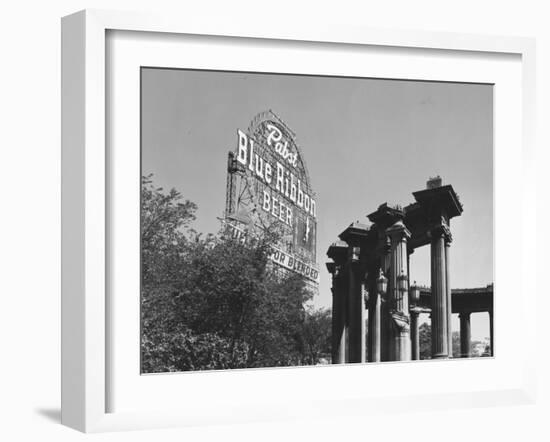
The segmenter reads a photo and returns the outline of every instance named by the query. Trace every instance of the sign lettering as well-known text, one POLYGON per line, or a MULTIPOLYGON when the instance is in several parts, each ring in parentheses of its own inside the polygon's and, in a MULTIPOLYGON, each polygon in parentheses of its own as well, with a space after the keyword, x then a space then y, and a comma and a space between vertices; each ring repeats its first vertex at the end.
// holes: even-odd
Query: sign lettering
POLYGON ((255 234, 255 230, 268 228, 273 222, 278 225, 281 237, 278 244, 271 254, 271 261, 284 269, 301 275, 308 280, 308 287, 317 287, 319 273, 316 262, 316 247, 317 213, 316 198, 313 192, 305 163, 292 131, 270 110, 259 114, 255 117, 247 131, 237 130, 237 143, 236 150, 230 153, 228 159, 228 171, 226 209, 226 219, 232 235, 236 240, 245 241, 249 233, 255 234))
MULTIPOLYGON (((238 130, 238 146, 237 161, 247 168, 259 179, 279 194, 278 198, 264 191, 262 195, 262 209, 292 227, 292 217, 289 213, 289 206, 293 205, 304 211, 309 216, 316 218, 316 201, 303 190, 302 183, 286 166, 277 160, 274 167, 268 161, 255 151, 254 140, 250 138, 243 132, 238 130), (275 177, 273 177, 273 169, 275 169, 275 177)), ((273 130, 268 137, 268 143, 275 143, 276 149, 280 149, 283 159, 287 154, 287 159, 293 156, 292 165, 296 160, 296 153, 292 154, 288 152, 288 146, 280 143, 282 135, 279 129, 269 123, 266 127, 277 129, 277 133, 273 130)))

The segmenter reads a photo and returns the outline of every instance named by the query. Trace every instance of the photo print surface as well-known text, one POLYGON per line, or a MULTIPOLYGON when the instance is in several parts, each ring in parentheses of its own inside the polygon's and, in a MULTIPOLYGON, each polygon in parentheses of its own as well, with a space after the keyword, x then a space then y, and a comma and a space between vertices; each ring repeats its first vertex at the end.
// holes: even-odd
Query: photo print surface
POLYGON ((481 357, 494 357, 493 314, 493 93, 492 85, 342 77, 152 68, 141 68, 141 374, 157 373, 481 357))

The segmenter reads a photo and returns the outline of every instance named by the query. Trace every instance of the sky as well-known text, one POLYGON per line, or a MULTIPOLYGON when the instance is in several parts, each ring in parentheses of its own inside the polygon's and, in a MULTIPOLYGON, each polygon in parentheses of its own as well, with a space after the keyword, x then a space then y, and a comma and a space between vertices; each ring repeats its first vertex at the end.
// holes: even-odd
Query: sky
MULTIPOLYGON (((492 85, 357 78, 144 68, 142 72, 142 174, 154 173, 154 183, 168 190, 173 187, 198 206, 194 228, 202 232, 216 232, 225 206, 227 152, 237 147, 237 129, 246 130, 251 120, 261 111, 272 110, 294 131, 309 171, 312 186, 317 196, 317 253, 320 270, 320 292, 314 301, 315 307, 331 306, 330 277, 324 266, 328 247, 349 224, 355 221, 368 222, 366 216, 383 203, 406 205, 414 201, 412 192, 425 189, 427 178, 438 175, 458 193, 465 208, 462 216, 452 219, 451 274, 452 288, 483 287, 493 282, 493 91, 492 85)), ((411 256, 410 279, 425 285, 430 285, 429 247, 422 247, 411 256)), ((472 339, 482 339, 489 336, 488 314, 472 314, 472 339)), ((458 330, 458 316, 453 314, 453 330, 458 330)))

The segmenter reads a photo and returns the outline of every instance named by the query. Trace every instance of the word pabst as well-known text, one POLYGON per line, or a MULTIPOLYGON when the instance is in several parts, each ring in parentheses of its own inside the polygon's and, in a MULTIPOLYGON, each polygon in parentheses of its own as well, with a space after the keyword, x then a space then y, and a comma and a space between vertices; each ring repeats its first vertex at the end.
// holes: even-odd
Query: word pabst
POLYGON ((268 124, 266 128, 270 131, 267 137, 267 145, 275 150, 283 162, 277 161, 274 167, 256 152, 254 146, 254 140, 238 129, 238 151, 237 160, 245 166, 263 182, 279 193, 281 199, 263 189, 261 206, 264 210, 289 226, 293 226, 293 213, 291 208, 285 201, 290 201, 296 206, 316 219, 316 201, 302 189, 302 182, 290 170, 287 165, 296 167, 298 156, 297 152, 290 152, 288 148, 288 141, 282 142, 282 133, 277 127, 268 124))

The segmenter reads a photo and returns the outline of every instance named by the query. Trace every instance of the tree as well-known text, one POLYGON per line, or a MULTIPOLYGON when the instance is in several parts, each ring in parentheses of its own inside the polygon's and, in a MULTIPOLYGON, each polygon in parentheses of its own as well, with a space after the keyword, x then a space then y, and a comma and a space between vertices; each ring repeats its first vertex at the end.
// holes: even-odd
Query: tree
POLYGON ((190 223, 195 219, 196 205, 188 200, 184 200, 179 192, 172 188, 167 194, 162 189, 154 186, 152 180, 152 174, 142 177, 141 188, 141 257, 142 285, 148 288, 159 286, 165 287, 172 282, 177 280, 180 270, 178 266, 180 254, 188 241, 190 223))
POLYGON ((232 349, 237 343, 246 343, 248 347, 247 366, 262 366, 292 365, 299 362, 299 356, 293 353, 299 340, 300 326, 304 318, 303 304, 312 296, 306 291, 304 281, 298 276, 281 277, 274 270, 269 257, 274 240, 268 233, 254 240, 244 242, 222 236, 206 241, 195 241, 186 256, 186 274, 178 288, 178 310, 180 318, 192 329, 199 333, 216 333, 230 341, 232 349))
POLYGON ((431 325, 425 322, 420 325, 419 330, 420 354, 420 359, 431 359, 432 352, 431 349, 431 325))
MULTIPOLYGON (((420 359, 431 359, 431 326, 426 322, 419 327, 420 353, 420 359)), ((452 357, 461 357, 461 353, 460 334, 458 331, 453 331, 452 336, 452 357)), ((476 346, 479 341, 472 341, 471 346, 471 356, 478 356, 474 350, 476 346)))
MULTIPOLYGON (((419 327, 420 353, 420 359, 431 359, 431 325, 425 322, 419 327)), ((452 357, 460 357, 461 353, 460 340, 460 334, 457 330, 452 333, 452 357)))
POLYGON ((331 351, 331 328, 332 320, 331 311, 327 309, 321 309, 317 310, 311 309, 307 312, 303 327, 303 350, 302 352, 305 357, 302 363, 308 365, 313 365, 319 363, 322 358, 329 358, 331 351))
POLYGON ((479 340, 471 340, 470 345, 470 353, 471 357, 475 357, 488 356, 490 355, 490 345, 485 345, 484 347, 484 342, 479 340), (483 350, 481 349, 483 346, 483 350))
POLYGON ((304 305, 311 297, 301 276, 279 273, 270 259, 272 248, 279 238, 276 230, 267 229, 243 242, 221 232, 215 235, 202 236, 190 228, 197 207, 194 203, 184 200, 179 192, 172 190, 167 193, 153 186, 151 175, 142 180, 142 371, 149 372, 315 364, 326 350, 330 334, 330 313, 326 311, 305 310, 304 305))
POLYGON ((452 356, 455 357, 461 357, 461 352, 460 333, 457 331, 453 331, 452 334, 452 356))

